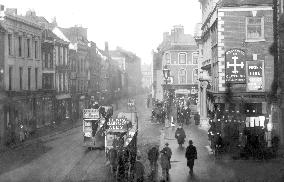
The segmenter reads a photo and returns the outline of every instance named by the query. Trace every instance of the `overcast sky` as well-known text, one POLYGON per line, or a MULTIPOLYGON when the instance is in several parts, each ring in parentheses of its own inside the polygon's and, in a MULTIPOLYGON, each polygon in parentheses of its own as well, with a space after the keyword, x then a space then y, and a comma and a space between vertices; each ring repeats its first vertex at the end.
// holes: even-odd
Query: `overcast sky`
POLYGON ((118 46, 133 52, 142 59, 142 62, 150 63, 152 60, 152 49, 156 49, 162 39, 163 32, 171 30, 172 26, 180 24, 184 25, 185 32, 193 35, 195 24, 201 21, 201 12, 198 0, 80 0, 82 1, 74 0, 0 0, 0 3, 9 8, 18 8, 18 14, 25 14, 26 10, 32 9, 36 11, 37 15, 44 16, 49 22, 54 17, 56 17, 59 27, 68 27, 78 25, 88 28, 88 39, 97 43, 100 49, 104 49, 104 41, 108 41, 110 49, 114 49, 118 46))

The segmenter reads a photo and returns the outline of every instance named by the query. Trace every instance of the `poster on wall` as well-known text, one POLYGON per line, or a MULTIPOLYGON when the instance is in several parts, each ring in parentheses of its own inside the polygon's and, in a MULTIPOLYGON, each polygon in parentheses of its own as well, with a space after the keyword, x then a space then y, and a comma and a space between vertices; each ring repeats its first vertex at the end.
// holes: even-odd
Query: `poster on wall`
POLYGON ((264 67, 264 62, 262 61, 248 61, 247 64, 247 91, 263 91, 264 87, 264 78, 263 80, 264 75, 263 70, 264 72, 263 65, 264 67))
POLYGON ((243 50, 237 49, 232 49, 225 52, 225 80, 226 82, 235 83, 246 83, 246 76, 245 57, 245 53, 243 50))

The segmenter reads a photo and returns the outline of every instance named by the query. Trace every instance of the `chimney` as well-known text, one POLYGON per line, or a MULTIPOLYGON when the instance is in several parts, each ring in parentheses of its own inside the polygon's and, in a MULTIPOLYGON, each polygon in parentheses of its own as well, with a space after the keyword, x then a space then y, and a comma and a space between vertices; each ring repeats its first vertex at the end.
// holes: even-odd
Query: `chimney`
POLYGON ((105 42, 105 52, 108 52, 109 51, 108 42, 105 42))
POLYGON ((169 32, 164 32, 163 35, 163 42, 168 41, 169 36, 169 32))

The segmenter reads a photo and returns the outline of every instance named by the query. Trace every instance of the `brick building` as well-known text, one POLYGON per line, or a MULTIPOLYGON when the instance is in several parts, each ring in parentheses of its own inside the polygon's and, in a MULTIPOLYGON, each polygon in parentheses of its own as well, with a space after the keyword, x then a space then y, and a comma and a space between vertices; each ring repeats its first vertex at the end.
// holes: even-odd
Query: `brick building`
POLYGON ((41 49, 41 35, 42 29, 36 22, 32 21, 25 16, 17 15, 17 9, 6 9, 5 13, 1 10, 2 17, 0 22, 1 26, 1 66, 2 82, 1 86, 3 95, 6 99, 2 108, 1 115, 1 125, 0 129, 1 143, 10 142, 7 140, 14 139, 16 142, 19 138, 20 123, 26 128, 34 129, 41 126, 42 122, 40 109, 44 103, 43 103, 41 98, 45 93, 41 90, 42 86, 42 72, 41 49))
MULTIPOLYGON (((268 118, 271 113, 272 108, 268 97, 271 90, 271 84, 273 80, 273 58, 269 53, 269 47, 273 41, 273 18, 272 1, 262 0, 251 0, 247 1, 233 0, 212 1, 206 0, 200 0, 202 8, 202 27, 201 25, 202 34, 199 41, 201 64, 201 68, 204 75, 209 75, 210 79, 201 78, 202 91, 203 95, 200 105, 203 110, 215 113, 219 111, 229 113, 233 113, 237 111, 242 115, 247 129, 260 126, 265 128, 269 120, 262 121, 259 117, 264 117, 268 118)), ((275 126, 277 131, 277 122, 275 126)))
MULTIPOLYGON (((193 38, 190 34, 185 34, 183 26, 177 25, 172 29, 171 34, 165 32, 163 38, 163 42, 158 46, 158 51, 155 55, 156 59, 153 64, 153 77, 154 95, 153 93, 155 99, 162 100, 165 96, 165 89, 171 92, 177 97, 184 97, 189 99, 191 105, 197 105, 198 97, 198 64, 197 60, 198 56, 197 47, 196 43, 193 38), (167 67, 170 71, 170 79, 169 77, 167 88, 163 77, 163 69, 167 64, 167 67)), ((196 106, 194 109, 197 110, 196 106)))

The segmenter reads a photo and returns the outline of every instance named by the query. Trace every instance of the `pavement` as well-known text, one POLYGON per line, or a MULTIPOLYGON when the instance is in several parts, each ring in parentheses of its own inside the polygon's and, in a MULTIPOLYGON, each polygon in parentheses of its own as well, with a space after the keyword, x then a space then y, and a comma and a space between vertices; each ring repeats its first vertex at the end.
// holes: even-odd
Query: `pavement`
MULTIPOLYGON (((20 142, 13 145, 9 147, 3 146, 3 148, 0 148, 0 153, 1 153, 17 149, 23 148, 27 146, 31 145, 40 141, 45 141, 55 136, 66 132, 75 128, 81 127, 82 125, 82 121, 79 117, 79 119, 75 121, 68 119, 62 121, 58 124, 54 125, 45 126, 38 129, 36 131, 35 135, 31 136, 24 141, 25 142, 20 142)), ((127 99, 121 99, 119 102, 119 107, 118 109, 113 106, 115 110, 114 109, 114 113, 120 111, 123 107, 125 110, 125 106, 127 102, 127 99)))
POLYGON ((181 149, 178 145, 174 137, 176 127, 171 127, 164 129, 161 135, 161 146, 164 146, 165 141, 169 143, 169 146, 172 150, 173 154, 171 159, 170 180, 172 182, 185 182, 189 181, 212 182, 242 181, 243 182, 264 182, 284 182, 284 161, 280 159, 278 160, 259 161, 247 160, 233 160, 224 156, 221 158, 215 158, 212 153, 209 144, 207 137, 207 132, 198 126, 192 124, 184 127, 186 134, 186 141, 185 145, 181 149), (198 158, 195 162, 194 171, 194 175, 192 176, 189 175, 189 169, 186 164, 185 153, 186 148, 188 144, 187 140, 192 140, 197 149, 198 154, 198 158))

